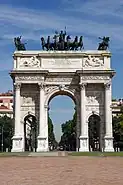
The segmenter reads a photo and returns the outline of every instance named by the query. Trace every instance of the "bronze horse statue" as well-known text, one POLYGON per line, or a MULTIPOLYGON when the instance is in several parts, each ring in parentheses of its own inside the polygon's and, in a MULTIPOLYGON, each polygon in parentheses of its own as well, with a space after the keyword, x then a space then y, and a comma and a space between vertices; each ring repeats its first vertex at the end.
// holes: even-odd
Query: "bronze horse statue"
POLYGON ((46 47, 47 51, 49 50, 53 50, 54 46, 54 44, 52 43, 50 43, 50 36, 48 36, 47 41, 47 43, 45 43, 45 41, 43 37, 41 37, 42 49, 44 50, 46 47))
POLYGON ((58 51, 66 50, 64 51, 71 50, 78 50, 79 47, 81 49, 79 50, 84 49, 83 44, 83 36, 80 36, 79 41, 78 40, 78 36, 76 36, 73 42, 69 41, 71 40, 71 38, 68 34, 66 37, 66 38, 65 40, 65 35, 63 39, 61 39, 60 35, 57 34, 59 33, 56 33, 53 38, 54 40, 55 41, 51 43, 50 40, 50 36, 48 36, 47 41, 46 43, 45 40, 42 36, 41 39, 42 47, 43 51, 45 48, 47 51, 50 50, 60 50, 58 51), (59 37, 59 41, 58 39, 59 37))
POLYGON ((98 50, 107 50, 108 46, 109 48, 109 44, 110 38, 108 37, 99 38, 101 37, 98 38, 102 40, 102 41, 103 42, 99 43, 98 50))
POLYGON ((76 36, 74 41, 75 42, 71 43, 71 50, 78 50, 79 47, 81 49, 79 50, 84 49, 83 40, 83 36, 80 36, 79 43, 78 40, 78 36, 76 36))

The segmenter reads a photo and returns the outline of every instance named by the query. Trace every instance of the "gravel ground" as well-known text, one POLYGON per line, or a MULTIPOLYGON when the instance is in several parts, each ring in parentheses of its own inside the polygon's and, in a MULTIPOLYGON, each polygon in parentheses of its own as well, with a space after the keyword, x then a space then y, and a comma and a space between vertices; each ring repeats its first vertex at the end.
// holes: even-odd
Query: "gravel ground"
POLYGON ((123 158, 121 157, 1 157, 0 160, 0 185, 123 185, 123 158))

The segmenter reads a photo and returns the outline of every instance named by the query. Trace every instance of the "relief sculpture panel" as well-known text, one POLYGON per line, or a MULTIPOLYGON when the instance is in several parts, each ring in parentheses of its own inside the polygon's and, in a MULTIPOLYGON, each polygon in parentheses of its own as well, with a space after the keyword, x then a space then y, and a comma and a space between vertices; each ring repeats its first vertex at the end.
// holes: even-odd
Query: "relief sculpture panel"
POLYGON ((103 100, 103 92, 101 91, 87 91, 86 96, 86 104, 93 105, 102 105, 104 103, 103 100))
POLYGON ((23 68, 24 67, 29 68, 27 67, 31 68, 29 67, 35 67, 33 68, 37 67, 35 68, 40 67, 40 60, 35 56, 30 57, 32 58, 22 58, 19 62, 20 69, 22 67, 23 68))
POLYGON ((83 61, 83 67, 100 67, 104 66, 104 63, 103 58, 99 57, 95 57, 95 56, 88 55, 88 57, 84 58, 83 61))
POLYGON ((35 106, 35 105, 38 100, 38 96, 34 95, 36 94, 30 94, 32 93, 28 94, 30 93, 26 94, 23 94, 21 98, 21 106, 35 106))

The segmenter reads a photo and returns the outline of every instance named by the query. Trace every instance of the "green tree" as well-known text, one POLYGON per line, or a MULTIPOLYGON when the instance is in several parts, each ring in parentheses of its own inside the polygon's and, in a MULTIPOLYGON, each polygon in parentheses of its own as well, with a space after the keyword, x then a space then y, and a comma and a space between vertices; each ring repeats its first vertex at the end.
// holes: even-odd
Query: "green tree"
POLYGON ((121 114, 121 115, 117 117, 113 117, 112 122, 113 126, 113 130, 114 144, 117 148, 118 147, 123 150, 123 114, 121 114))
POLYGON ((65 150, 76 150, 76 124, 77 116, 77 112, 75 111, 74 115, 72 120, 67 121, 64 123, 63 123, 61 127, 62 127, 62 131, 63 135, 61 137, 61 141, 60 139, 59 145, 64 147, 65 150))
POLYGON ((4 117, 0 117, 0 151, 6 151, 6 148, 8 148, 10 152, 12 144, 12 140, 11 140, 13 135, 14 125, 13 118, 12 120, 9 116, 8 118, 6 115, 4 117))
POLYGON ((55 147, 57 146, 57 142, 55 138, 54 131, 54 129, 52 121, 50 117, 48 115, 48 137, 49 143, 55 147))

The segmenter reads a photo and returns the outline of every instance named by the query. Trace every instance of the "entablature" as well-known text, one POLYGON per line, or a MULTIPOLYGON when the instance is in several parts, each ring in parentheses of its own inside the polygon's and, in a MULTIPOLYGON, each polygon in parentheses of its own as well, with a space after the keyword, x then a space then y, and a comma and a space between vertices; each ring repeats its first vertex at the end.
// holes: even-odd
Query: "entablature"
POLYGON ((63 71, 70 72, 74 72, 77 70, 103 70, 110 70, 110 61, 111 53, 107 51, 101 51, 96 50, 92 51, 16 51, 13 56, 14 60, 14 70, 22 70, 26 71, 37 70, 39 71, 48 70, 51 72, 58 72, 63 71))

